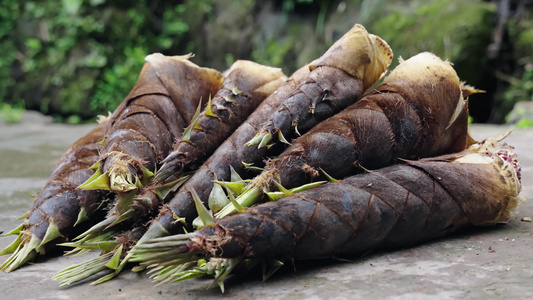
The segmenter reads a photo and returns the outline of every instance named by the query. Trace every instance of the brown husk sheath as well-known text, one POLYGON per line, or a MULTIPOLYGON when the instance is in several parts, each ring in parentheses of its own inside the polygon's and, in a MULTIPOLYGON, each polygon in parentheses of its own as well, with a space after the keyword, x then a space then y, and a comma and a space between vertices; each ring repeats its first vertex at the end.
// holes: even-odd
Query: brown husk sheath
POLYGON ((9 272, 32 260, 38 255, 42 255, 50 251, 58 242, 67 240, 70 236, 75 225, 91 218, 106 196, 105 191, 95 190, 87 191, 76 188, 94 174, 94 170, 89 169, 98 159, 102 146, 98 143, 103 140, 106 128, 109 122, 108 118, 101 118, 99 124, 86 135, 75 142, 63 155, 42 191, 35 199, 32 207, 20 231, 12 231, 19 234, 15 242, 2 251, 1 254, 13 253, 0 268, 4 271, 9 272))
POLYGON ((173 259, 181 259, 182 263, 193 257, 310 259, 357 254, 378 248, 403 247, 441 236, 468 225, 490 225, 509 222, 512 212, 523 199, 519 196, 520 188, 520 167, 511 146, 499 143, 497 138, 490 138, 481 143, 476 144, 459 153, 412 161, 349 177, 344 180, 333 182, 271 202, 252 207, 243 212, 217 221, 215 225, 205 227, 191 234, 171 236, 147 241, 134 252, 134 260, 171 266, 173 259))
POLYGON ((356 24, 327 50, 322 56, 309 64, 310 72, 300 85, 294 90, 269 118, 255 137, 247 144, 262 147, 268 144, 272 138, 276 138, 282 141, 304 133, 321 121, 328 118, 356 101, 369 89, 382 78, 391 62, 393 57, 392 51, 386 42, 377 36, 368 33, 362 25, 356 24))
MULTIPOLYGON (((230 181, 230 167, 246 178, 255 175, 247 170, 248 165, 259 167, 263 165, 263 161, 269 153, 265 147, 258 148, 246 145, 261 129, 268 120, 282 111, 280 118, 292 122, 291 118, 287 119, 286 113, 292 109, 286 110, 287 104, 300 112, 295 115, 308 115, 305 119, 312 125, 354 102, 364 91, 381 78, 392 59, 392 52, 386 43, 378 37, 367 33, 363 26, 356 25, 329 49, 323 56, 307 66, 303 67, 292 75, 289 80, 264 101, 250 116, 213 154, 161 210, 152 227, 160 228, 162 235, 166 231, 176 233, 182 225, 175 222, 174 215, 186 219, 186 226, 190 226, 191 222, 197 215, 191 191, 195 190, 202 201, 206 204, 213 187, 213 180, 230 181), (314 107, 315 114, 309 114, 310 107, 314 107), (350 58, 349 62, 340 60, 350 58), (327 92, 329 96, 320 93, 327 92)), ((288 129, 295 129, 292 124, 288 129)), ((304 130, 299 125, 298 130, 304 130)))
POLYGON ((467 147, 468 137, 467 125, 468 121, 467 105, 462 93, 463 85, 450 63, 442 60, 433 54, 424 52, 400 63, 385 80, 382 84, 354 104, 332 117, 320 123, 303 136, 293 141, 292 145, 277 157, 268 162, 264 172, 252 183, 267 188, 274 187, 274 180, 286 188, 292 188, 323 177, 322 170, 334 178, 342 178, 360 172, 364 169, 375 169, 395 163, 399 159, 416 159, 461 151, 467 147))
POLYGON ((157 53, 146 56, 146 63, 142 70, 138 80, 130 93, 115 111, 111 117, 105 139, 104 147, 99 164, 102 176, 83 185, 83 189, 107 189, 117 192, 125 192, 138 189, 140 180, 148 181, 148 174, 155 171, 157 164, 163 160, 170 152, 174 143, 180 138, 183 131, 190 123, 200 102, 205 105, 210 97, 216 94, 224 78, 221 73, 213 69, 199 67, 188 60, 192 55, 178 56, 165 56, 157 53))
POLYGON ((243 60, 237 60, 227 72, 226 78, 217 94, 210 100, 203 112, 198 115, 186 131, 187 134, 178 141, 170 154, 166 157, 156 175, 156 181, 161 181, 171 176, 176 177, 184 171, 197 169, 229 135, 233 133, 241 123, 245 121, 254 110, 287 79, 280 69, 261 65, 251 61, 243 60))

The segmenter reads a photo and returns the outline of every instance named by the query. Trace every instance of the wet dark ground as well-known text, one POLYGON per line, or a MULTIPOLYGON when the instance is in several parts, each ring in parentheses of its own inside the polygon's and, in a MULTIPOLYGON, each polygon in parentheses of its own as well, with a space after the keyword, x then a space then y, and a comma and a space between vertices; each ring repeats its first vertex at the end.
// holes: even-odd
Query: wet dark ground
MULTIPOLYGON (((520 220, 524 217, 533 217, 533 129, 517 129, 505 140, 515 147, 522 165, 523 196, 526 202, 508 224, 487 228, 468 229, 444 238, 417 246, 400 250, 372 253, 346 261, 327 260, 296 263, 281 270, 266 282, 262 282, 260 274, 253 273, 246 276, 232 278, 226 282, 226 294, 221 294, 217 287, 207 289, 211 280, 194 280, 157 286, 143 273, 124 272, 117 278, 101 285, 92 286, 87 283, 60 289, 58 283, 50 278, 63 268, 97 255, 91 253, 77 257, 55 257, 27 266, 8 274, 0 272, 0 299, 202 299, 207 298, 260 299, 387 299, 531 299, 533 294, 533 223, 520 220)), ((43 187, 63 152, 77 139, 89 131, 94 125, 68 125, 54 124, 48 119, 36 113, 28 112, 21 123, 13 125, 0 124, 0 231, 9 231, 21 223, 16 219, 30 209, 34 199, 27 194, 37 194, 43 187)), ((479 139, 502 133, 510 127, 490 125, 475 125, 471 128, 474 138, 479 139)), ((14 241, 14 236, 0 237, 0 249, 14 241)), ((2 256, 1 263, 9 256, 2 256)))

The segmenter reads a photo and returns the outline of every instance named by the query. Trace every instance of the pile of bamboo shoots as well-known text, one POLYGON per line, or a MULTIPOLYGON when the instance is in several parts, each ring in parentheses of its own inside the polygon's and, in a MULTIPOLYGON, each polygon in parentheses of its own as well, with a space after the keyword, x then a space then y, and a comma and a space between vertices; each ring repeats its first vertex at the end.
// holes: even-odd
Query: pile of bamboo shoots
POLYGON ((160 282, 176 281, 209 275, 224 290, 223 280, 238 266, 262 265, 267 278, 287 260, 314 259, 362 253, 378 248, 402 247, 442 236, 465 226, 505 223, 521 201, 520 166, 512 147, 500 141, 507 135, 476 142, 468 136, 468 96, 479 91, 461 82, 451 64, 430 53, 421 53, 406 60, 385 76, 393 57, 392 51, 384 40, 356 25, 325 53, 287 78, 279 69, 240 59, 225 73, 192 64, 190 55, 169 57, 158 54, 149 55, 137 82, 130 93, 112 115, 101 120, 94 130, 74 143, 63 156, 42 192, 37 197, 23 224, 9 233, 17 235, 15 241, 0 253, 12 255, 0 266, 3 271, 10 272, 57 247, 67 248, 70 255, 100 250, 98 257, 60 271, 55 278, 66 286, 100 273, 95 283, 102 283, 116 276, 128 265, 138 272, 150 267, 149 274, 160 282))

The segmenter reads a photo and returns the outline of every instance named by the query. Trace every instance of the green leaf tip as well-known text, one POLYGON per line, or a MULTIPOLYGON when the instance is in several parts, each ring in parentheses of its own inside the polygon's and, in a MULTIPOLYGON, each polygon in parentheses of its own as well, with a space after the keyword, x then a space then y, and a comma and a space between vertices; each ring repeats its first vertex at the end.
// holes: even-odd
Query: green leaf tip
POLYGON ((273 275, 278 269, 284 265, 285 264, 281 261, 274 259, 269 259, 265 260, 261 260, 263 277, 263 282, 265 281, 273 275))
MULTIPOLYGON (((19 220, 24 219, 29 217, 30 211, 28 211, 28 212, 21 216, 16 219, 19 220)), ((35 196, 35 195, 31 197, 33 198, 37 197, 35 196)))
POLYGON ((83 183, 79 186, 78 185, 77 189, 90 190, 102 189, 107 190, 111 190, 110 182, 110 178, 107 174, 103 174, 101 169, 98 165, 98 167, 93 175, 83 183))
POLYGON ((272 139, 272 134, 268 133, 264 133, 262 138, 258 146, 258 148, 261 148, 266 146, 272 139))
POLYGON ((123 245, 121 244, 115 252, 111 259, 110 260, 105 266, 110 269, 116 270, 118 267, 120 262, 121 254, 122 256, 123 245))
POLYGON ((113 272, 100 278, 99 279, 92 282, 91 283, 90 285, 97 285, 106 282, 110 280, 118 275, 118 272, 114 271, 116 272, 113 272))
POLYGON ((293 192, 292 192, 281 185, 279 182, 275 181, 274 182, 277 187, 278 187, 279 191, 280 191, 286 196, 294 195, 293 194, 293 192))
POLYGON ((79 211, 77 219, 73 227, 75 227, 81 223, 85 222, 85 221, 89 220, 86 209, 82 206, 79 211))
POLYGON ((311 189, 320 185, 321 185, 328 182, 326 181, 316 181, 318 182, 314 182, 306 184, 291 189, 289 190, 293 193, 296 193, 311 189))
POLYGON ((203 224, 199 228, 210 225, 215 224, 215 220, 211 214, 206 208, 202 202, 194 189, 190 190, 192 196, 199 216, 203 224))
POLYGON ((301 134, 298 130, 298 127, 296 123, 294 127, 295 133, 299 136, 301 136, 301 134))
POLYGON ((227 263, 224 264, 223 263, 221 267, 215 269, 215 277, 214 282, 216 282, 221 290, 222 293, 226 292, 225 291, 224 287, 224 283, 223 281, 227 275, 229 275, 240 262, 242 258, 233 258, 231 259, 225 259, 223 260, 227 263))
POLYGON ((242 164, 244 168, 251 171, 255 171, 260 173, 260 172, 264 171, 264 168, 258 167, 253 165, 253 163, 248 163, 241 161, 242 164))
POLYGON ((248 207, 249 207, 259 201, 263 192, 258 188, 250 188, 245 192, 235 199, 231 193, 228 194, 230 198, 231 202, 227 205, 221 210, 217 213, 215 215, 216 218, 219 219, 236 212, 240 212, 244 211, 248 207))
POLYGON ((214 276, 214 279, 208 288, 209 288, 216 283, 223 293, 225 291, 224 286, 224 280, 239 264, 243 260, 240 258, 231 258, 233 259, 221 258, 199 259, 193 256, 186 258, 178 259, 169 264, 161 263, 157 263, 149 273, 151 274, 150 278, 159 281, 158 285, 169 282, 178 282, 197 278, 205 276, 214 276))
POLYGON ((73 239, 74 240, 80 242, 80 243, 89 239, 94 238, 102 234, 107 226, 111 224, 117 219, 113 217, 109 217, 96 224, 83 233, 73 239))
POLYGON ((245 186, 245 182, 237 182, 217 181, 213 181, 213 183, 222 187, 232 193, 237 195, 241 194, 245 186))
POLYGON ((240 182, 244 180, 242 178, 235 169, 231 165, 229 166, 230 170, 230 181, 233 182, 240 182))
POLYGON ((11 256, 0 266, 0 270, 5 272, 9 272, 13 271, 28 262, 33 260, 38 254, 44 254, 44 249, 39 247, 42 240, 34 234, 31 234, 31 237, 26 236, 24 237, 18 236, 21 238, 20 242, 15 241, 15 243, 18 243, 17 248, 13 251, 11 256))
POLYGON ((107 269, 106 264, 110 261, 114 254, 113 252, 110 252, 78 264, 73 265, 62 270, 57 273, 52 279, 61 281, 60 287, 72 284, 85 279, 107 269))
POLYGON ((338 179, 336 179, 331 176, 327 173, 321 168, 320 169, 320 170, 326 177, 329 181, 334 182, 338 181, 338 179))
POLYGON ((201 104, 201 99, 197 108, 196 111, 191 120, 191 122, 184 130, 181 139, 182 142, 186 142, 190 143, 191 142, 190 140, 192 129, 196 127, 197 126, 196 122, 197 123, 200 116, 201 104))
POLYGON ((211 211, 215 213, 219 211, 224 207, 230 202, 223 189, 221 185, 217 184, 214 184, 208 198, 208 206, 211 211))
POLYGON ((207 116, 213 117, 216 118, 220 118, 215 114, 213 113, 212 108, 211 100, 211 96, 210 96, 207 104, 204 110, 204 114, 207 116))
POLYGON ((265 193, 268 197, 270 201, 276 201, 285 196, 286 195, 282 192, 278 192, 280 191, 276 192, 267 192, 265 193))
MULTIPOLYGON (((173 223, 179 223, 177 222, 184 224, 186 224, 186 219, 185 217, 181 217, 177 216, 174 212, 173 215, 173 221, 174 219, 173 223)), ((161 224, 160 226, 162 227, 161 224)))
POLYGON ((134 219, 138 214, 136 210, 134 209, 128 209, 128 210, 119 215, 111 224, 104 228, 106 229, 103 230, 108 230, 121 223, 127 220, 134 219))
POLYGON ((176 191, 183 183, 185 183, 190 176, 186 175, 174 181, 160 185, 153 189, 153 192, 160 198, 158 199, 164 200, 167 196, 169 194, 176 191))
POLYGON ((4 255, 14 253, 22 242, 22 235, 19 235, 13 242, 1 251, 0 250, 0 255, 4 255))
POLYGON ((272 139, 272 134, 271 134, 268 132, 262 132, 258 133, 249 141, 244 144, 247 146, 249 146, 258 145, 258 148, 261 148, 266 146, 272 139))
POLYGON ((226 183, 224 181, 224 185, 228 191, 228 196, 230 200, 231 204, 236 210, 240 212, 245 210, 245 206, 244 208, 240 203, 236 201, 236 199, 231 191, 227 187, 226 183))
MULTIPOLYGON (((119 243, 115 241, 111 241, 105 240, 107 241, 102 241, 88 242, 86 241, 82 243, 75 242, 71 242, 58 244, 60 246, 71 247, 75 247, 76 249, 74 250, 79 251, 83 249, 91 250, 104 251, 108 252, 114 250, 117 246, 119 243)), ((72 254, 74 253, 68 252, 66 253, 68 254, 72 254)))
POLYGON ((291 145, 291 143, 287 141, 282 132, 280 131, 282 130, 278 130, 278 140, 286 144, 291 145))
POLYGON ((14 229, 6 233, 1 235, 2 236, 15 235, 19 235, 24 228, 24 223, 21 224, 14 229))
POLYGON ((49 225, 45 234, 39 246, 37 247, 40 248, 44 246, 44 245, 60 237, 64 237, 64 236, 60 231, 53 218, 51 218, 49 222, 49 225))

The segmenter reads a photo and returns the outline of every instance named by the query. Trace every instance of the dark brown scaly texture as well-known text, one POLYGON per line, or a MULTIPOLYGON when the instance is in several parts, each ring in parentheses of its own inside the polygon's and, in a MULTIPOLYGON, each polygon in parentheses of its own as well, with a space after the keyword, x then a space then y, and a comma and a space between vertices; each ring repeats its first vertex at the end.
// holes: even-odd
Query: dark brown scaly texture
POLYGON ((160 54, 151 54, 146 59, 146 63, 135 86, 127 97, 115 111, 111 118, 100 165, 104 173, 108 173, 112 178, 115 173, 125 177, 128 182, 124 184, 111 182, 111 189, 120 192, 134 189, 135 177, 142 177, 144 167, 151 171, 155 170, 156 165, 167 156, 176 140, 180 138, 185 127, 189 125, 196 110, 201 100, 205 104, 210 97, 216 94, 224 77, 216 70, 205 68, 201 68, 188 61, 189 56, 166 57, 160 54), (129 169, 129 174, 124 175, 127 171, 123 169, 118 171, 112 168, 124 165, 129 169))
POLYGON ((19 247, 8 261, 20 254, 20 258, 12 263, 3 265, 1 270, 12 271, 28 261, 32 260, 37 254, 44 254, 52 250, 58 242, 68 240, 75 224, 80 216, 80 212, 83 208, 86 217, 91 218, 107 193, 97 190, 88 191, 76 189, 79 185, 89 178, 95 172, 90 167, 97 162, 102 146, 98 143, 103 140, 108 121, 104 119, 86 135, 75 142, 63 155, 42 191, 35 199, 33 205, 26 219, 22 230, 19 235, 20 243, 19 247), (24 255, 23 247, 28 247, 28 243, 33 238, 42 241, 52 223, 56 225, 59 233, 49 237, 54 239, 38 247, 31 249, 24 255))
POLYGON ((303 123, 298 125, 299 130, 303 131, 300 125, 307 123, 307 129, 323 118, 330 115, 355 101, 365 89, 370 87, 382 76, 392 59, 392 52, 386 43, 378 37, 367 33, 361 25, 356 25, 338 41, 320 58, 293 74, 290 79, 267 99, 215 152, 186 183, 161 211, 155 222, 163 225, 162 227, 175 231, 179 226, 171 222, 173 215, 185 218, 187 225, 197 216, 191 193, 192 188, 197 192, 200 200, 206 203, 213 186, 213 180, 230 181, 230 165, 240 174, 246 173, 243 162, 261 166, 267 152, 266 147, 259 148, 245 145, 256 134, 268 119, 275 115, 277 110, 286 111, 284 107, 295 105, 296 112, 281 113, 290 118, 280 117, 291 122, 288 129, 295 128, 294 120, 302 120, 303 123))
POLYGON ((187 60, 191 55, 170 57, 159 54, 153 54, 146 57, 146 63, 135 86, 130 93, 115 111, 111 117, 99 163, 103 175, 97 178, 91 178, 80 188, 93 189, 109 188, 117 194, 113 208, 109 210, 107 218, 84 233, 80 237, 92 238, 101 234, 103 230, 111 224, 117 224, 142 214, 148 214, 157 209, 160 203, 158 198, 151 194, 142 194, 134 200, 131 191, 138 193, 138 188, 144 188, 152 179, 147 171, 154 172, 158 164, 169 154, 175 141, 180 139, 185 127, 189 125, 203 98, 204 102, 217 92, 224 78, 218 71, 207 68, 201 68, 187 60))
POLYGON ((458 117, 450 124, 457 107, 463 103, 459 80, 452 67, 432 54, 422 53, 400 64, 383 83, 356 103, 334 116, 320 123, 307 133, 294 141, 292 145, 276 158, 269 162, 264 173, 255 181, 262 185, 272 185, 274 179, 287 188, 292 188, 306 183, 321 175, 321 169, 335 178, 341 178, 362 171, 361 167, 368 169, 374 169, 386 166, 396 162, 398 158, 413 159, 461 151, 467 147, 467 127, 468 117, 467 106, 463 105, 458 117), (408 69, 410 76, 403 76, 408 69))
MULTIPOLYGON (((213 155, 178 192, 179 196, 172 198, 171 205, 165 205, 159 209, 159 215, 152 223, 138 244, 142 244, 143 240, 166 235, 170 232, 180 232, 184 225, 173 217, 177 215, 184 217, 190 223, 195 216, 196 210, 190 191, 192 186, 206 200, 213 185, 212 180, 219 178, 230 179, 230 163, 236 170, 245 171, 241 160, 245 159, 260 162, 266 150, 264 147, 258 151, 255 147, 243 147, 245 142, 251 138, 256 133, 259 126, 281 102, 303 75, 309 72, 307 66, 298 71, 275 92, 265 100, 243 125, 239 127, 236 131, 213 155)), ((159 205, 160 195, 155 194, 154 186, 144 186, 140 193, 135 197, 132 207, 136 209, 136 219, 143 217, 159 205)), ((73 283, 106 269, 105 265, 98 268, 88 267, 92 264, 88 262, 71 269, 67 269, 61 272, 58 276, 67 283, 73 283), (77 276, 71 279, 70 272, 74 272, 77 276)), ((119 274, 131 256, 126 255, 119 265, 110 275, 103 277, 96 282, 104 282, 119 274)), ((237 84, 239 76, 226 82, 230 91, 220 92, 224 95, 231 91, 231 82, 237 84)), ((239 90, 248 93, 246 86, 238 86, 239 90)), ((163 183, 156 183, 156 189, 160 188, 163 183)), ((123 249, 124 253, 129 251, 129 247, 123 249)), ((116 218, 116 214, 107 218, 116 218)), ((277 82, 269 81, 277 85, 277 82)), ((101 223, 107 226, 106 222, 101 223)), ((200 133, 199 137, 204 136, 200 133)))
POLYGON ((239 60, 233 64, 217 94, 212 99, 210 107, 205 109, 194 122, 190 131, 190 135, 179 140, 174 149, 165 159, 161 168, 157 171, 156 180, 161 181, 172 175, 176 177, 183 171, 194 170, 240 125, 259 105, 287 79, 280 69, 260 65, 250 61, 239 60))
POLYGON ((73 144, 62 157, 60 161, 43 190, 36 198, 32 209, 28 217, 29 225, 32 233, 42 237, 46 231, 51 217, 60 230, 63 235, 67 236, 77 219, 79 211, 83 207, 86 211, 89 219, 104 198, 107 192, 99 190, 87 191, 76 188, 94 173, 94 170, 89 169, 98 159, 102 146, 96 143, 103 141, 104 129, 107 123, 107 120, 98 124, 93 130, 73 144))
MULTIPOLYGON (((250 61, 239 60, 233 65, 219 90, 212 100, 209 114, 205 109, 190 126, 190 134, 185 142, 183 138, 175 145, 175 149, 165 158, 163 166, 156 172, 156 181, 165 179, 166 177, 172 176, 166 180, 176 179, 185 166, 203 159, 216 149, 261 103, 282 84, 287 80, 280 69, 260 65, 250 61)), ((153 192, 160 188, 160 184, 145 186, 135 197, 134 207, 138 210, 137 217, 143 216, 159 208, 161 201, 160 196, 153 192)), ((190 165, 188 169, 196 169, 190 165)))
MULTIPOLYGON (((145 216, 159 207, 160 199, 150 190, 145 187, 151 179, 146 170, 153 172, 161 161, 169 154, 175 141, 181 138, 184 130, 191 123, 200 103, 206 104, 211 97, 217 93, 224 78, 218 71, 207 68, 201 68, 188 61, 191 55, 170 57, 159 54, 153 54, 146 57, 146 62, 136 84, 130 93, 115 111, 111 117, 99 163, 102 175, 85 183, 82 187, 89 189, 99 189, 106 187, 118 194, 105 220, 95 225, 78 237, 78 241, 70 246, 83 248, 86 241, 91 241, 103 234, 115 232, 116 228, 110 228, 117 224, 143 229, 141 216, 145 216), (138 193, 139 187, 143 192, 134 199, 131 191, 138 193)), ((123 244, 135 243, 126 238, 130 235, 126 234, 114 238, 121 241, 113 251, 121 251, 123 244)), ((76 275, 79 281, 101 270, 92 268, 90 273, 76 275)), ((105 265, 98 268, 105 269, 105 265)), ((105 257, 99 257, 104 261, 105 257)))
POLYGON ((475 154, 485 160, 482 164, 479 159, 466 159, 472 151, 467 150, 459 154, 432 158, 392 166, 353 176, 341 181, 329 183, 279 200, 258 205, 238 214, 217 221, 216 225, 203 228, 186 245, 189 250, 208 256, 255 258, 280 258, 309 259, 331 257, 343 254, 361 253, 380 247, 384 248, 405 246, 442 236, 466 225, 488 225, 510 221, 510 213, 521 200, 518 196, 520 187, 517 171, 500 157, 501 151, 488 152, 480 151, 475 154))
MULTIPOLYGON (((309 64, 311 71, 302 84, 298 86, 284 102, 272 115, 260 130, 258 136, 268 135, 272 137, 279 132, 286 138, 292 138, 296 132, 304 133, 321 121, 333 115, 359 99, 363 93, 379 80, 388 67, 392 60, 392 52, 386 42, 374 35, 367 33, 363 26, 357 24, 344 35, 322 56, 309 64)), ((253 144, 261 143, 258 138, 253 144)))
POLYGON ((160 211, 159 215, 154 221, 155 225, 151 225, 152 228, 162 227, 173 233, 179 232, 182 224, 175 222, 174 215, 185 218, 189 226, 197 214, 190 190, 194 189, 202 200, 206 202, 214 184, 212 180, 230 180, 230 166, 241 174, 245 174, 247 171, 243 163, 261 164, 267 152, 266 148, 257 149, 256 147, 245 146, 246 142, 254 136, 261 125, 294 89, 309 72, 308 66, 304 66, 290 77, 281 87, 268 97, 263 102, 237 130, 222 144, 169 201, 160 211))

